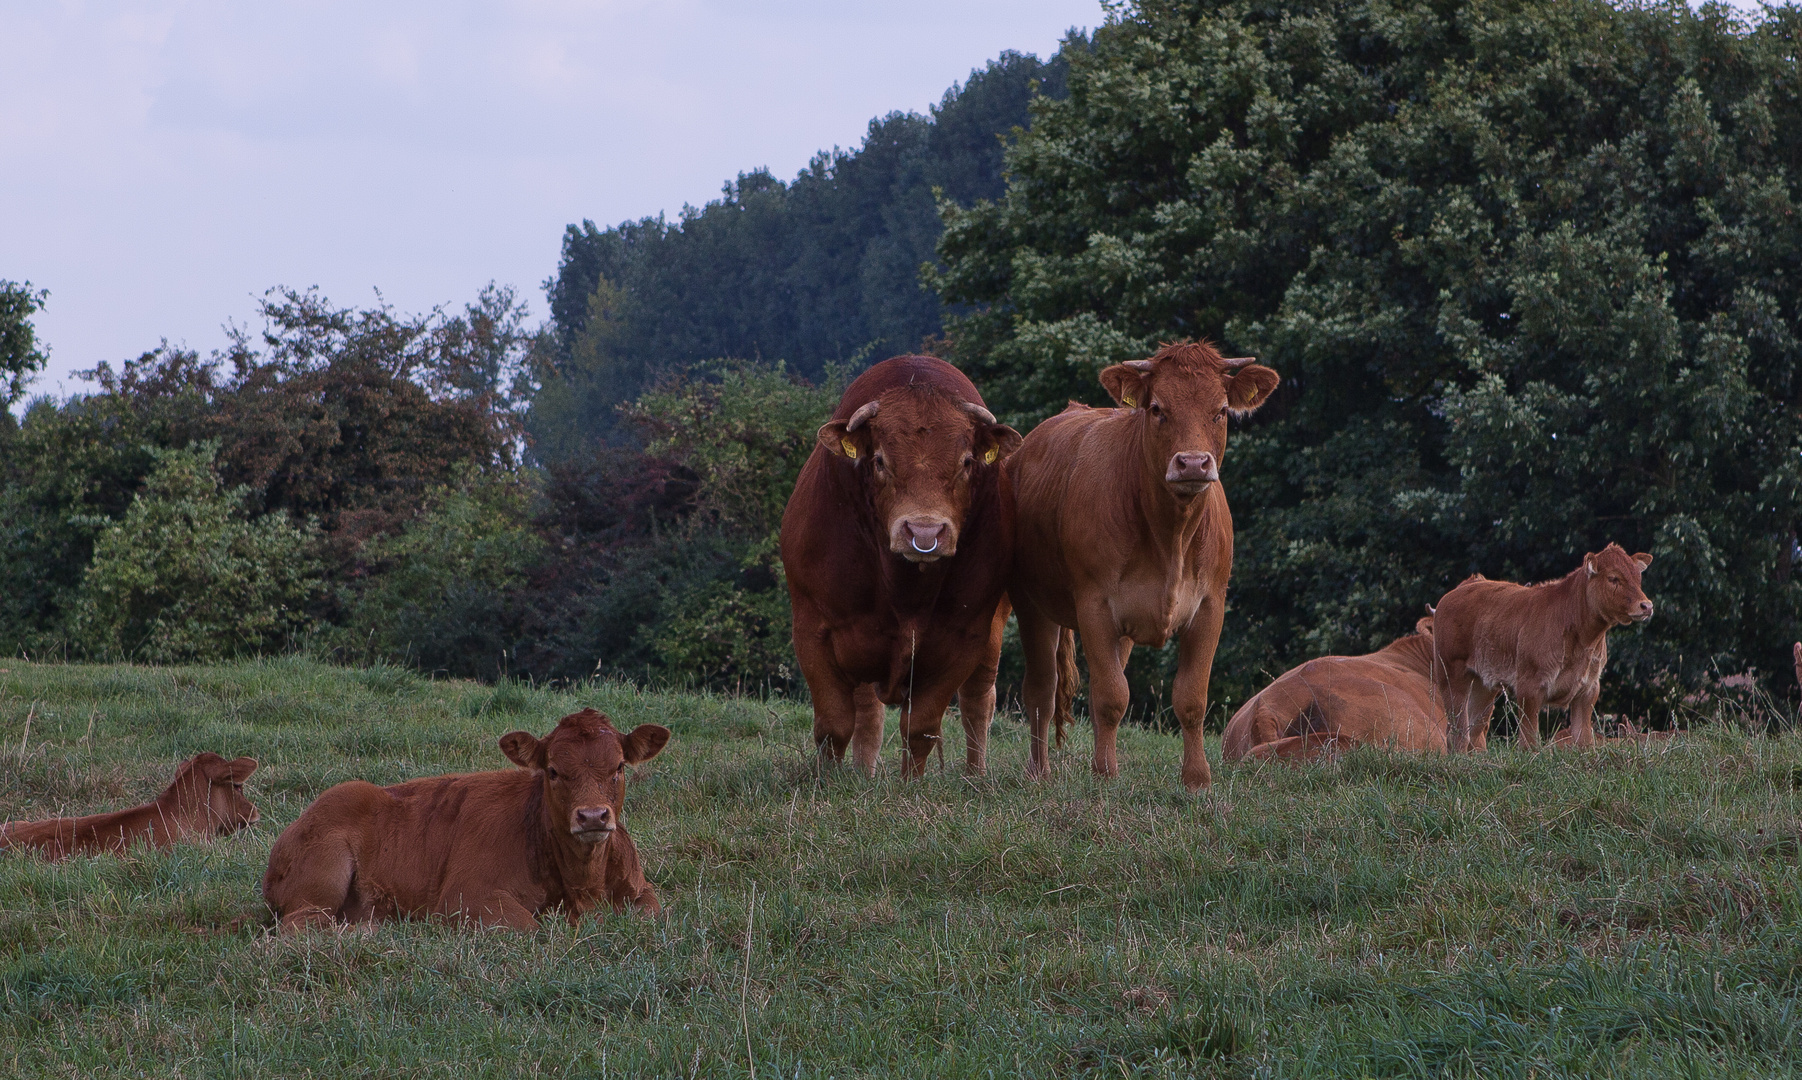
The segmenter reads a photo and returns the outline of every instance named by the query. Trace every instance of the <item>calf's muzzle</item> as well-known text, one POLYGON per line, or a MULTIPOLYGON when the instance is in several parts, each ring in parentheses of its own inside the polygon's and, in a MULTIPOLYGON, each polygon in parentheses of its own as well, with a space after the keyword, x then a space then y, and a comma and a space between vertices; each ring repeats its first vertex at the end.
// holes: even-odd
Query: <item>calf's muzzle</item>
POLYGON ((573 811, 571 832, 577 839, 592 843, 607 839, 613 833, 615 825, 611 806, 603 804, 598 806, 580 807, 573 811))

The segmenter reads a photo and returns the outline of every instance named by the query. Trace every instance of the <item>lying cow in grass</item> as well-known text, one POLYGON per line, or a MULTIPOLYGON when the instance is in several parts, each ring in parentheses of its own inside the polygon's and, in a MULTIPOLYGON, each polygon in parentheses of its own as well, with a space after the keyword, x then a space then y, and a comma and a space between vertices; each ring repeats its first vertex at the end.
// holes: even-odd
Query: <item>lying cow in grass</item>
POLYGON ((1523 749, 1539 747, 1539 710, 1544 707, 1569 709, 1570 746, 1586 747, 1596 744, 1592 715, 1607 657, 1606 635, 1610 628, 1651 618, 1654 606, 1641 589, 1641 573, 1653 560, 1649 553, 1629 555, 1613 542, 1562 578, 1529 586, 1472 576, 1443 597, 1435 607, 1435 684, 1449 715, 1448 748, 1457 751, 1482 747, 1498 692, 1508 690, 1522 710, 1518 739, 1523 749))
POLYGON ((1359 656, 1325 656, 1288 671, 1243 704, 1228 724, 1223 735, 1223 756, 1228 762, 1246 758, 1300 760, 1361 745, 1419 752, 1445 753, 1448 723, 1432 687, 1433 617, 1419 619, 1415 633, 1398 639, 1376 653, 1359 656))
POLYGON ((230 761, 215 753, 204 752, 181 764, 169 786, 150 803, 124 810, 80 817, 0 824, 0 848, 31 847, 52 859, 61 859, 73 854, 119 853, 134 844, 145 843, 165 851, 178 842, 193 842, 236 831, 259 821, 259 813, 243 794, 244 781, 258 768, 258 761, 244 756, 230 761))
POLYGON ((263 883, 263 895, 288 933, 313 925, 375 922, 410 916, 464 917, 482 924, 534 929, 543 913, 560 906, 572 923, 604 902, 617 912, 631 906, 650 916, 661 911, 656 894, 642 873, 636 849, 621 821, 626 767, 655 758, 671 736, 668 729, 647 723, 622 736, 600 712, 589 709, 564 717, 543 740, 521 730, 500 737, 500 749, 519 769, 418 779, 383 788, 358 780, 325 791, 275 842, 263 883))

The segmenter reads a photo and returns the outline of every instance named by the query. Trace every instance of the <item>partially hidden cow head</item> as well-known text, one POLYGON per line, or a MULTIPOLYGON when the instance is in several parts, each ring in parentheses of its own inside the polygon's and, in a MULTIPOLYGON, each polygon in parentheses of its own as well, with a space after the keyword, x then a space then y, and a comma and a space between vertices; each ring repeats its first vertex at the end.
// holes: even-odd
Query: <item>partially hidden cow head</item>
POLYGON ((576 841, 598 845, 611 839, 622 818, 626 766, 651 760, 664 748, 672 733, 666 728, 651 724, 640 725, 625 735, 616 731, 608 718, 591 707, 562 718, 550 734, 541 739, 521 730, 502 736, 498 745, 513 763, 542 774, 546 817, 554 829, 560 823, 576 841))
POLYGON ((1217 481, 1227 439, 1227 418, 1248 416, 1266 401, 1281 380, 1272 369, 1256 365, 1253 358, 1224 359, 1209 343, 1164 344, 1151 358, 1112 365, 1101 372, 1100 381, 1121 408, 1136 410, 1141 424, 1148 468, 1161 471, 1162 481, 1179 503, 1185 503, 1217 481))
POLYGON ((1021 444, 1022 438, 1013 428, 998 422, 984 406, 958 399, 930 385, 910 385, 892 388, 859 408, 848 420, 831 420, 819 429, 818 442, 826 450, 853 465, 868 487, 880 526, 885 530, 890 551, 914 563, 929 563, 955 555, 974 484, 982 470, 994 469, 1021 444))
POLYGON ((1612 626, 1650 619, 1655 607, 1642 590, 1641 580, 1642 572, 1653 560, 1653 556, 1646 553, 1628 554, 1617 544, 1611 543, 1601 551, 1586 555, 1584 562, 1587 592, 1592 605, 1612 626))
POLYGON ((211 835, 224 835, 257 823, 261 814, 243 793, 244 782, 258 767, 258 761, 248 757, 227 760, 217 753, 203 752, 183 763, 157 802, 165 807, 165 813, 178 817, 187 827, 211 835))

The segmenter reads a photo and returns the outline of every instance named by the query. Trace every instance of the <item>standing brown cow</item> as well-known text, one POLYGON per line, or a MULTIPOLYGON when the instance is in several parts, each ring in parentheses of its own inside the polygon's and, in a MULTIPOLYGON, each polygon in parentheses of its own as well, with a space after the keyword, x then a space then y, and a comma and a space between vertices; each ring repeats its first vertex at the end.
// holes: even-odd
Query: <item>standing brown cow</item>
POLYGON ((1654 558, 1646 553, 1630 555, 1612 542, 1603 551, 1586 555, 1581 565, 1563 578, 1528 586, 1473 575, 1440 599, 1435 609, 1435 684, 1449 716, 1449 748, 1459 752, 1484 743, 1497 693, 1507 688, 1523 710, 1517 739, 1524 749, 1539 748, 1539 711, 1544 706, 1569 709, 1571 745, 1595 745, 1592 715, 1607 657, 1607 630, 1651 618, 1654 606, 1641 589, 1641 574, 1654 558))
POLYGON ((1017 501, 1015 560, 1009 594, 1018 616, 1026 663, 1024 701, 1032 728, 1029 776, 1048 773, 1047 727, 1058 707, 1060 626, 1079 632, 1090 669, 1095 773, 1116 775, 1116 731, 1129 703, 1124 668, 1134 643, 1157 647, 1179 635, 1179 665, 1172 701, 1183 730, 1182 780, 1192 791, 1211 782, 1202 733, 1211 667, 1221 629, 1232 556, 1232 520, 1218 471, 1226 446, 1228 416, 1245 416, 1260 406, 1280 382, 1277 373, 1248 359, 1223 359, 1210 344, 1167 344, 1149 359, 1116 364, 1101 372, 1100 380, 1120 408, 1094 409, 1076 405, 1036 427, 1007 466, 1017 501))
POLYGON ((228 761, 216 753, 204 752, 181 764, 168 787, 150 803, 109 813, 31 822, 7 822, 0 826, 0 847, 33 847, 54 860, 78 853, 120 852, 135 843, 147 843, 165 851, 179 841, 193 841, 227 834, 256 823, 261 815, 243 794, 243 784, 259 765, 255 759, 243 757, 228 761))
POLYGON ((995 703, 994 683, 1006 613, 1003 600, 1011 549, 1012 506, 999 463, 1020 445, 1021 436, 991 415, 970 380, 941 359, 906 355, 879 363, 850 384, 805 466, 784 512, 780 546, 794 617, 793 642, 813 700, 815 745, 830 759, 841 760, 848 743, 856 766, 873 774, 881 744, 885 703, 901 707, 904 775, 918 775, 938 742, 943 714, 956 694, 966 733, 966 766, 977 773, 985 769, 987 734, 995 703))
POLYGON ((630 906, 652 916, 661 910, 654 890, 644 878, 635 846, 621 823, 626 766, 653 759, 671 737, 668 729, 647 723, 621 735, 599 711, 587 709, 563 718, 543 740, 519 730, 500 737, 500 748, 518 769, 417 779, 384 788, 353 780, 324 791, 275 842, 263 882, 263 894, 287 934, 314 925, 378 922, 408 916, 466 917, 485 924, 532 930, 546 911, 561 906, 573 926, 585 912, 605 903, 618 912, 630 906))

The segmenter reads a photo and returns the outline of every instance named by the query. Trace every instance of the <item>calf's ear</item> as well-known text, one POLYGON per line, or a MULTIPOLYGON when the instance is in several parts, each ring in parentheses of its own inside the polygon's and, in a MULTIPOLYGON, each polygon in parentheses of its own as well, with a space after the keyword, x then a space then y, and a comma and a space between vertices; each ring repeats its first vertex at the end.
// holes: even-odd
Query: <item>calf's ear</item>
POLYGON ((979 425, 975 448, 976 457, 984 464, 994 464, 1005 459, 1021 446, 1024 438, 1014 429, 1007 425, 998 423, 990 425, 979 425))
POLYGON ((670 739, 671 733, 667 728, 652 724, 642 724, 621 739, 624 759, 628 764, 637 764, 651 759, 658 755, 670 739))
POLYGON ((256 759, 248 757, 239 757, 226 764, 226 769, 230 778, 231 782, 242 784, 253 774, 260 765, 256 759))
POLYGON ((1632 555, 1633 560, 1638 563, 1642 570, 1649 566, 1653 560, 1652 554, 1642 552, 1632 555))
POLYGON ((1226 385, 1229 410, 1237 417, 1248 415, 1262 405, 1280 383, 1280 376, 1272 369, 1254 364, 1239 369, 1226 377, 1226 385))
POLYGON ((525 731, 514 731, 502 736, 499 740, 499 746, 507 758, 518 766, 529 769, 537 769, 543 767, 543 750, 540 742, 536 737, 525 731))
POLYGON ((1099 375, 1100 382, 1117 404, 1127 408, 1139 408, 1144 406, 1148 396, 1145 384, 1146 374, 1126 364, 1122 363, 1107 367, 1099 375))
POLYGON ((854 461, 865 459, 870 455, 872 449, 871 434, 868 424, 862 425, 855 431, 847 431, 847 420, 831 420, 819 428, 817 435, 818 444, 836 456, 854 461))

